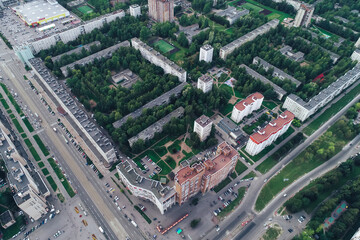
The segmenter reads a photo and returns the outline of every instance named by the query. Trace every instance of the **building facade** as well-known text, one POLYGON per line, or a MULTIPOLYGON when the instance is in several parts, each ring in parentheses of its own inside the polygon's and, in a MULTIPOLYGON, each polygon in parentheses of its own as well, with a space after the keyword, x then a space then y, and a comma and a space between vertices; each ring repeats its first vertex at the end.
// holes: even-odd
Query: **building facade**
POLYGON ((139 5, 137 4, 133 4, 135 5, 131 5, 130 8, 130 15, 134 17, 142 16, 141 15, 141 9, 139 5))
POLYGON ((204 141, 210 135, 213 123, 210 118, 204 115, 202 115, 202 116, 195 120, 194 123, 194 133, 195 131, 198 135, 200 139, 200 141, 204 141))
POLYGON ((245 99, 237 103, 234 107, 232 111, 231 119, 235 122, 238 123, 246 116, 259 109, 260 109, 261 105, 263 101, 264 97, 263 95, 257 92, 250 95, 245 99))
POLYGON ((351 58, 353 61, 357 61, 360 62, 360 49, 355 49, 351 56, 351 58))
POLYGON ((228 55, 232 53, 235 49, 250 41, 254 40, 257 36, 264 34, 270 31, 271 29, 276 28, 280 21, 278 19, 274 19, 248 33, 241 37, 226 45, 220 49, 220 54, 219 52, 220 58, 221 58, 225 60, 228 55))
POLYGON ((221 142, 223 143, 219 144, 216 152, 216 156, 212 159, 207 160, 202 163, 197 163, 191 166, 186 166, 179 170, 175 175, 175 191, 177 192, 177 196, 179 205, 181 205, 188 200, 193 196, 200 192, 205 193, 216 186, 222 181, 230 174, 234 171, 235 167, 237 161, 240 157, 238 152, 226 142, 221 142))
POLYGON ((173 22, 174 20, 174 0, 148 0, 149 16, 149 17, 158 22, 167 22, 165 21, 173 22))
POLYGON ((213 56, 213 50, 214 50, 212 46, 207 44, 207 45, 202 46, 200 49, 199 61, 212 62, 213 56))
POLYGON ((324 89, 317 95, 312 98, 307 102, 306 102, 299 97, 294 94, 289 94, 286 99, 283 105, 283 108, 287 109, 293 113, 299 120, 304 121, 309 117, 319 110, 319 109, 323 107, 340 93, 360 78, 360 64, 357 64, 355 67, 347 72, 326 88, 324 89))
POLYGON ((16 222, 13 215, 10 210, 8 210, 6 211, 0 215, 0 219, 1 227, 5 229, 6 229, 11 226, 16 222))
POLYGON ((171 207, 176 204, 176 192, 173 188, 165 187, 158 181, 143 177, 136 172, 131 163, 126 160, 122 163, 116 166, 120 179, 126 186, 133 195, 140 198, 151 201, 159 210, 163 214, 171 207))
POLYGON ((228 7, 227 9, 217 12, 216 15, 225 18, 228 22, 229 20, 229 24, 231 25, 237 21, 240 18, 244 16, 245 16, 251 12, 247 9, 242 10, 238 10, 234 7, 228 7))
POLYGON ((296 15, 294 22, 294 27, 298 27, 302 26, 307 27, 310 25, 312 16, 314 11, 314 7, 310 5, 302 4, 301 4, 299 9, 296 15))
POLYGON ((132 47, 140 51, 141 54, 144 58, 152 63, 157 66, 161 67, 164 71, 164 72, 178 77, 180 82, 186 82, 186 80, 187 72, 179 66, 162 55, 151 47, 141 41, 140 39, 136 38, 132 38, 131 41, 132 47))
POLYGON ((287 131, 291 124, 295 116, 291 112, 286 110, 284 113, 280 114, 278 118, 272 121, 263 128, 257 132, 251 135, 249 139, 245 149, 247 153, 248 153, 252 156, 256 155, 268 146, 272 144, 276 139, 287 131))
POLYGON ((213 82, 213 78, 211 76, 207 75, 202 75, 202 76, 198 78, 197 84, 197 88, 201 90, 205 93, 206 93, 212 90, 213 82))
POLYGON ((355 47, 358 48, 360 47, 360 36, 359 38, 355 44, 355 47))

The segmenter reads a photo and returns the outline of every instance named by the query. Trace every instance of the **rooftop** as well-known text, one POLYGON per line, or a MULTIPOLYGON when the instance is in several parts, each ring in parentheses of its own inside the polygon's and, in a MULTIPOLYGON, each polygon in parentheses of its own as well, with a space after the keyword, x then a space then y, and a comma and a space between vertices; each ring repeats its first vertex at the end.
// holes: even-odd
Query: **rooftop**
POLYGON ((187 84, 188 83, 184 82, 179 85, 155 99, 149 102, 133 112, 127 115, 121 119, 113 123, 113 127, 117 128, 121 127, 125 122, 126 124, 127 119, 131 117, 134 119, 140 116, 141 116, 143 109, 148 109, 153 108, 153 107, 162 105, 169 102, 170 98, 172 95, 177 96, 180 94, 183 89, 187 84))
POLYGON ((256 92, 257 93, 254 93, 250 95, 245 99, 242 100, 235 105, 235 108, 240 111, 243 111, 246 107, 247 106, 253 103, 255 101, 253 100, 262 99, 265 97, 260 93, 256 92))
POLYGON ((185 182, 195 177, 201 172, 204 170, 204 165, 201 163, 195 163, 195 164, 190 167, 191 166, 186 166, 177 171, 177 172, 175 175, 175 180, 176 180, 178 184, 182 185, 185 182))
POLYGON ((277 132, 281 129, 287 124, 291 122, 294 118, 294 114, 287 110, 286 111, 279 115, 280 116, 276 119, 267 124, 264 128, 255 133, 250 136, 250 139, 256 143, 259 144, 263 142, 269 138, 269 137, 277 132))
POLYGON ((281 54, 285 56, 294 61, 302 61, 304 57, 304 53, 303 53, 299 51, 295 53, 296 52, 292 51, 292 47, 287 45, 284 46, 284 47, 279 50, 281 54))
POLYGON ((6 211, 0 215, 0 222, 2 226, 6 225, 8 223, 13 220, 14 220, 12 213, 11 214, 10 210, 8 210, 6 211))
POLYGON ((203 82, 208 82, 213 81, 213 78, 210 76, 205 74, 205 75, 200 76, 198 79, 199 80, 201 80, 203 82))
POLYGON ((12 7, 12 9, 22 16, 23 16, 24 20, 29 24, 33 23, 45 18, 45 19, 48 18, 62 14, 69 13, 68 10, 67 10, 55 1, 52 2, 44 0, 43 1, 39 0, 31 2, 25 4, 12 7))
POLYGON ((89 51, 91 46, 95 45, 99 46, 100 44, 100 42, 99 41, 95 41, 93 42, 85 45, 81 45, 74 49, 69 51, 53 57, 50 59, 54 62, 60 60, 62 56, 66 55, 70 55, 74 53, 79 53, 84 49, 88 51, 89 51))
POLYGON ((120 84, 121 86, 125 88, 129 88, 136 83, 139 79, 140 78, 129 69, 126 69, 117 74, 113 76, 112 75, 112 79, 115 84, 120 84))
POLYGON ((184 113, 184 109, 183 107, 179 107, 161 119, 151 125, 142 131, 137 134, 137 135, 133 137, 128 140, 131 146, 137 141, 140 139, 147 140, 153 138, 155 133, 163 131, 162 130, 164 125, 165 125, 170 122, 172 118, 180 118, 184 113))
POLYGON ((242 10, 238 10, 234 7, 228 7, 227 9, 220 11, 217 13, 215 14, 218 16, 225 17, 231 19, 236 19, 241 17, 242 16, 249 14, 249 10, 247 9, 242 10))
POLYGON ((205 127, 210 124, 212 124, 212 122, 210 118, 204 115, 201 116, 195 120, 200 126, 204 128, 205 127))
POLYGON ((174 189, 167 186, 164 186, 158 181, 147 178, 144 177, 138 174, 129 161, 125 160, 124 162, 117 165, 116 168, 124 175, 131 184, 140 188, 145 189, 152 192, 159 200, 161 202, 165 201, 167 199, 175 194, 175 190, 174 189))
POLYGON ((212 50, 213 48, 211 45, 207 44, 205 45, 204 45, 200 48, 206 51, 212 50))

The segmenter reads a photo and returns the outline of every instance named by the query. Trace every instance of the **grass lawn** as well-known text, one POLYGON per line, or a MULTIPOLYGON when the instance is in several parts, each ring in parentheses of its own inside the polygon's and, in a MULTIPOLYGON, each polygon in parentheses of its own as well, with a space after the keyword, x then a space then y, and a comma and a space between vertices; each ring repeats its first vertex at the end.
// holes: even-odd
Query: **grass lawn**
POLYGON ((245 171, 247 170, 247 166, 243 164, 240 160, 238 160, 235 167, 235 170, 237 173, 239 175, 245 171))
POLYGON ((233 201, 217 215, 220 217, 224 217, 225 216, 237 207, 241 202, 245 194, 246 188, 247 187, 240 187, 238 190, 238 197, 233 201))
POLYGON ((13 112, 10 110, 11 109, 7 110, 7 113, 11 114, 13 112))
POLYGON ((195 155, 193 152, 188 153, 184 150, 182 150, 182 152, 185 156, 179 161, 179 165, 182 161, 184 161, 190 158, 195 155))
POLYGON ((48 161, 52 167, 56 174, 59 179, 67 192, 71 198, 75 196, 75 192, 73 190, 68 181, 63 174, 61 170, 58 166, 53 158, 48 158, 48 161))
POLYGON ((275 226, 268 229, 267 230, 263 236, 263 239, 266 240, 274 240, 278 239, 279 236, 281 232, 281 228, 276 223, 275 226))
POLYGON ((168 156, 165 160, 166 163, 173 169, 175 169, 176 165, 176 163, 174 159, 172 157, 168 156))
POLYGON ((161 175, 166 175, 170 173, 172 169, 162 160, 157 163, 157 165, 163 170, 158 174, 161 175))
POLYGON ((259 160, 263 157, 275 147, 273 144, 269 146, 268 146, 258 154, 254 156, 251 156, 252 160, 255 162, 259 160))
POLYGON ((165 155, 165 153, 166 155, 168 151, 167 150, 165 146, 160 146, 162 147, 158 147, 154 148, 155 152, 161 157, 165 155))
POLYGON ((340 100, 333 104, 327 109, 317 118, 313 121, 305 128, 303 132, 307 135, 309 136, 314 132, 334 115, 338 112, 357 96, 357 95, 360 91, 360 84, 359 84, 343 97, 340 100))
POLYGON ((226 178, 216 186, 214 187, 214 191, 217 193, 231 182, 231 179, 228 177, 226 178))
POLYGON ((219 88, 226 90, 228 93, 229 91, 229 95, 230 93, 232 97, 234 94, 232 87, 229 86, 225 84, 222 84, 219 88))
POLYGON ((274 109, 277 105, 275 102, 271 101, 263 101, 262 105, 271 110, 274 109))
POLYGON ((168 151, 173 154, 179 152, 181 149, 181 145, 180 147, 181 142, 180 140, 176 140, 174 143, 167 148, 168 151))
POLYGON ((243 178, 241 179, 248 179, 254 177, 256 177, 256 173, 255 173, 252 171, 243 178))
POLYGON ((1 102, 6 110, 9 109, 9 105, 7 103, 5 99, 0 99, 1 102))
POLYGON ((41 159, 41 158, 38 154, 34 147, 30 147, 29 149, 32 155, 36 161, 40 161, 41 159))
POLYGON ((23 118, 23 122, 24 122, 29 131, 29 132, 33 132, 34 130, 34 129, 31 124, 27 118, 23 118))
POLYGON ((242 98, 242 99, 246 97, 247 96, 242 95, 238 90, 234 89, 235 95, 236 97, 241 98, 242 98))
POLYGON ((40 162, 38 162, 38 166, 41 168, 43 168, 45 165, 42 161, 40 162))
POLYGON ((165 137, 155 144, 153 147, 155 149, 158 147, 160 147, 164 145, 170 141, 171 141, 171 138, 168 136, 165 137))
POLYGON ((51 177, 53 176, 47 176, 46 178, 54 192, 57 190, 57 186, 53 178, 51 177))
POLYGON ((39 147, 45 156, 48 156, 49 154, 49 153, 46 147, 38 135, 35 135, 33 136, 39 147))
POLYGON ((141 159, 145 157, 145 156, 149 156, 147 157, 151 158, 152 161, 157 162, 161 159, 160 158, 155 152, 156 151, 150 150, 148 150, 142 154, 138 157, 137 158, 141 159))
POLYGON ((225 116, 231 112, 232 112, 234 106, 232 104, 228 103, 220 112, 221 114, 225 116))
POLYGON ((268 15, 267 14, 267 18, 270 20, 275 19, 281 17, 281 15, 277 13, 272 13, 268 15))
POLYGON ((24 141, 28 148, 32 147, 33 146, 30 140, 29 139, 25 139, 24 141))
POLYGON ((160 40, 154 43, 155 48, 156 47, 160 49, 160 50, 163 54, 168 52, 174 49, 174 47, 165 41, 164 40, 160 40))
POLYGON ((49 172, 47 168, 42 168, 44 169, 41 169, 44 175, 45 176, 49 174, 49 172))
POLYGON ((172 44, 180 50, 175 53, 174 53, 169 56, 170 60, 174 61, 175 62, 180 65, 182 65, 184 63, 183 60, 186 59, 185 54, 187 53, 188 49, 181 46, 175 41, 171 41, 171 45, 172 44))
POLYGON ((64 196, 60 193, 58 193, 57 196, 59 198, 60 202, 64 202, 65 200, 64 196))
POLYGON ((262 189, 256 201, 255 205, 255 209, 258 211, 262 210, 271 200, 275 196, 285 188, 301 176, 309 172, 324 163, 324 159, 321 158, 311 152, 312 146, 321 144, 323 145, 327 143, 336 143, 332 152, 328 154, 328 159, 337 154, 349 141, 334 134, 332 134, 337 126, 336 123, 331 127, 318 139, 309 146, 281 170, 278 174, 268 181, 266 185, 262 189), (284 179, 288 179, 288 180, 284 182, 284 179))
POLYGON ((293 133, 296 131, 290 126, 288 130, 282 135, 279 137, 278 138, 274 143, 277 145, 279 144, 293 133))
POLYGON ((13 122, 16 128, 20 134, 24 132, 24 131, 19 122, 17 119, 12 119, 13 122))
POLYGON ((6 229, 1 228, 1 231, 3 234, 2 238, 5 239, 10 239, 16 234, 19 232, 21 227, 25 225, 25 220, 23 215, 21 215, 15 218, 15 220, 16 222, 11 226, 6 229))
POLYGON ((230 34, 233 34, 234 29, 232 27, 227 29, 226 28, 225 33, 232 35, 230 34))
POLYGON ((272 156, 270 156, 265 160, 261 163, 261 164, 256 167, 256 170, 262 173, 263 174, 264 174, 269 171, 272 167, 276 165, 280 159, 276 159, 272 156))
MULTIPOLYGON (((247 2, 252 4, 260 8, 265 9, 272 11, 272 13, 267 16, 269 20, 274 18, 270 15, 274 14, 278 14, 279 15, 278 19, 281 21, 282 21, 286 18, 290 17, 294 18, 296 16, 292 16, 288 14, 274 9, 263 5, 253 0, 246 0, 247 2)), ((242 5, 243 6, 246 4, 242 5)))
POLYGON ((118 172, 114 174, 115 177, 119 180, 120 180, 119 173, 118 172))
POLYGON ((246 162, 251 164, 252 165, 255 163, 246 156, 246 155, 239 151, 240 156, 244 158, 246 162))
POLYGON ((27 135, 24 133, 20 135, 22 136, 21 137, 25 139, 26 137, 27 139, 27 135))
POLYGON ((255 12, 259 12, 263 10, 263 8, 259 7, 248 2, 249 3, 246 3, 240 6, 243 8, 250 10, 254 10, 255 12))

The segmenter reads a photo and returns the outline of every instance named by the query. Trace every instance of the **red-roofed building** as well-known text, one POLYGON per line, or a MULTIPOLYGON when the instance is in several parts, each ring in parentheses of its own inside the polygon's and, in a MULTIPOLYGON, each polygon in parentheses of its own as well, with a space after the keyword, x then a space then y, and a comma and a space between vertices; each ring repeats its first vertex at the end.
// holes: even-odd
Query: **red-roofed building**
POLYGON ((257 92, 250 95, 245 99, 237 103, 234 107, 232 112, 231 119, 237 123, 238 123, 246 116, 250 114, 254 111, 259 109, 261 106, 264 96, 257 92))
POLYGON ((249 139, 245 150, 252 156, 256 155, 262 151, 266 147, 270 145, 280 136, 287 131, 291 124, 294 118, 294 114, 287 110, 278 117, 278 118, 272 121, 263 128, 257 132, 251 135, 249 139))
POLYGON ((239 158, 239 153, 232 147, 228 143, 224 142, 218 145, 216 155, 213 159, 209 159, 202 163, 198 163, 191 166, 187 166, 181 169, 176 173, 175 178, 175 189, 177 193, 178 202, 181 206, 185 202, 190 198, 195 195, 199 192, 205 193, 217 185, 222 181, 230 174, 234 171, 236 163, 239 158))

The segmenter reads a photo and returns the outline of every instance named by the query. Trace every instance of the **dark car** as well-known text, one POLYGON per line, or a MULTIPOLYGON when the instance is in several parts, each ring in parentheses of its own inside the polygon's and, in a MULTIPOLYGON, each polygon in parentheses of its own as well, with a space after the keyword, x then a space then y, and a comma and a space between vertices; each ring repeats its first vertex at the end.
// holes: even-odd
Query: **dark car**
POLYGON ((293 229, 289 228, 288 231, 290 233, 294 232, 293 231, 293 229))

